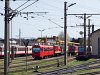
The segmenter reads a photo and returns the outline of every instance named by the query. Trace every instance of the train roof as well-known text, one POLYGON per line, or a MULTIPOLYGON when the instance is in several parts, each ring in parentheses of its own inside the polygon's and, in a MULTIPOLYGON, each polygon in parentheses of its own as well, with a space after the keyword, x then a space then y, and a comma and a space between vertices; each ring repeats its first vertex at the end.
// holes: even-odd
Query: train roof
POLYGON ((48 45, 33 45, 35 46, 46 47, 52 47, 54 46, 48 45))

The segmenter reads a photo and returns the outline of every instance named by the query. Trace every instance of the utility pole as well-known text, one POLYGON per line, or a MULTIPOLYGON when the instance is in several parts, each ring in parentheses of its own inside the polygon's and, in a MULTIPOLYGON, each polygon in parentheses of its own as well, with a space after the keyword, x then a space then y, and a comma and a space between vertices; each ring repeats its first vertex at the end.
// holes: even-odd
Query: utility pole
POLYGON ((42 32, 46 30, 47 29, 39 30, 41 29, 37 29, 41 32, 41 39, 42 37, 42 32))
POLYGON ((92 25, 92 34, 94 31, 94 25, 92 25))
MULTIPOLYGON (((69 15, 84 15, 84 54, 86 54, 86 15, 100 15, 100 14, 89 14, 83 13, 85 14, 66 14, 69 15)), ((92 26, 92 33, 94 30, 94 26, 92 26)), ((91 17, 92 16, 88 16, 87 18, 91 17)))
POLYGON ((8 59, 9 45, 9 0, 5 0, 5 28, 4 41, 5 39, 4 46, 4 75, 7 75, 8 73, 8 59))
MULTIPOLYGON (((67 2, 64 2, 64 65, 66 65, 67 61, 67 38, 66 40, 67 32, 67 26, 68 28, 67 23, 67 13, 68 7, 70 7, 76 4, 76 3, 71 4, 67 6, 67 2)), ((60 25, 60 27, 61 27, 61 26, 60 25)))
POLYGON ((21 29, 19 29, 19 45, 21 45, 21 29))
MULTIPOLYGON (((10 11, 9 3, 10 5, 10 0, 4 0, 5 1, 5 12, 4 16, 5 16, 4 20, 5 22, 4 35, 4 75, 7 75, 9 70, 9 60, 10 50, 9 39, 9 35, 10 31, 9 33, 10 28, 9 30, 10 26, 9 28, 9 21, 17 14, 13 12, 10 13, 9 11, 10 11)), ((31 4, 24 8, 19 11, 21 11, 33 4, 35 3, 35 2, 31 4)), ((17 0, 13 0, 11 1, 15 1, 17 0)), ((0 14, 3 15, 1 12, 0 14)), ((35 1, 37 2, 39 0, 35 1)), ((2 1, 4 1, 2 0, 0 0, 2 1)))
MULTIPOLYGON (((83 18, 81 15, 81 18, 84 19, 84 25, 78 25, 80 26, 84 26, 84 54, 86 54, 86 26, 87 28, 86 23, 86 13, 82 14, 85 16, 83 18)), ((80 15, 81 14, 76 14, 79 15, 80 15)), ((77 15, 77 17, 78 17, 78 16, 77 15)), ((80 16, 79 16, 79 17, 80 17, 80 16)))
POLYGON ((84 54, 86 54, 86 13, 84 13, 84 54))
POLYGON ((90 19, 88 19, 88 54, 90 55, 91 48, 90 47, 90 26, 91 28, 90 23, 90 19))
POLYGON ((66 65, 67 61, 66 60, 67 56, 66 49, 66 35, 67 31, 66 33, 67 29, 66 31, 67 28, 66 23, 67 25, 67 20, 66 22, 67 18, 67 10, 66 12, 67 8, 66 10, 67 2, 64 2, 64 65, 66 65))

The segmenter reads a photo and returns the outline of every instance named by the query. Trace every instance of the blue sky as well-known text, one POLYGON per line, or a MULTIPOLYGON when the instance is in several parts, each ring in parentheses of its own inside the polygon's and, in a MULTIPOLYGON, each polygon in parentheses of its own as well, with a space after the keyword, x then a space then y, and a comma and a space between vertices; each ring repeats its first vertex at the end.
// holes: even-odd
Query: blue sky
MULTIPOLYGON (((62 30, 63 32, 63 28, 60 28, 58 25, 64 26, 64 22, 62 18, 64 17, 64 2, 66 1, 68 4, 69 5, 73 3, 77 3, 73 6, 68 8, 68 13, 74 13, 78 14, 82 13, 80 14, 89 13, 87 14, 93 13, 91 14, 96 13, 100 13, 100 0, 40 0, 38 1, 29 7, 25 9, 22 11, 20 12, 49 12, 46 14, 36 14, 38 13, 30 14, 28 15, 28 20, 23 17, 27 17, 27 15, 24 14, 20 15, 17 16, 12 19, 12 37, 14 38, 18 38, 19 33, 19 29, 21 29, 21 37, 24 38, 29 37, 27 38, 32 37, 30 38, 34 37, 36 38, 41 36, 41 32, 37 29, 43 30, 44 29, 46 29, 46 30, 42 32, 42 36, 50 36, 48 37, 53 36, 57 36, 62 30), (35 18, 30 18, 33 16, 35 18), (50 19, 51 21, 48 20, 50 19), (47 29, 50 28, 52 29, 47 29), (51 22, 52 21, 54 22, 51 22), (56 27, 58 28, 55 28, 56 27)), ((80 37, 79 32, 79 31, 83 31, 83 27, 81 27, 77 26, 78 27, 68 27, 68 30, 67 31, 70 37, 80 37)), ((68 21, 67 25, 70 26, 74 26, 79 25, 83 23, 83 19, 80 19, 75 16, 68 16, 68 20, 66 21, 68 21)), ((10 1, 10 7, 14 10, 22 4, 26 2, 27 0, 18 0, 14 2, 12 1, 10 1)), ((93 16, 89 18, 92 20, 90 21, 92 22, 90 23, 95 25, 95 30, 99 28, 100 26, 96 26, 96 25, 100 25, 100 16, 93 16)), ((0 38, 4 38, 4 16, 1 16, 0 14, 0 38)), ((2 3, 0 0, 0 13, 4 13, 4 0, 2 3)), ((25 7, 26 6, 34 2, 35 0, 31 1, 30 1, 26 4, 17 10, 18 11, 25 7)), ((88 22, 87 23, 88 25, 88 22)))

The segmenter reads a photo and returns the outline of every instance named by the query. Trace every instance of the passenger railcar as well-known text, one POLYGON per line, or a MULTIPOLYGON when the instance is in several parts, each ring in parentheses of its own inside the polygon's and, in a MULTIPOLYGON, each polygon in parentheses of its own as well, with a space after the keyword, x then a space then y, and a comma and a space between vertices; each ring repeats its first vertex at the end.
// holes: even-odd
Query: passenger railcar
POLYGON ((15 52, 13 52, 17 55, 25 55, 27 52, 27 55, 32 54, 32 46, 27 46, 27 49, 25 49, 25 46, 15 46, 14 49, 15 52))
MULTIPOLYGON (((21 56, 26 54, 25 50, 25 46, 18 46, 20 45, 16 46, 10 47, 10 55, 12 55, 12 51, 14 55, 17 56, 21 56)), ((0 56, 1 58, 4 57, 4 46, 0 46, 0 56)), ((27 52, 27 56, 28 55, 32 54, 32 46, 27 46, 27 50, 26 48, 27 52)))
POLYGON ((32 48, 32 57, 38 59, 39 58, 43 58, 51 56, 53 56, 61 54, 62 50, 61 47, 56 45, 57 46, 53 46, 43 45, 34 45, 32 48))
POLYGON ((4 56, 4 47, 2 45, 0 48, 0 57, 4 56))

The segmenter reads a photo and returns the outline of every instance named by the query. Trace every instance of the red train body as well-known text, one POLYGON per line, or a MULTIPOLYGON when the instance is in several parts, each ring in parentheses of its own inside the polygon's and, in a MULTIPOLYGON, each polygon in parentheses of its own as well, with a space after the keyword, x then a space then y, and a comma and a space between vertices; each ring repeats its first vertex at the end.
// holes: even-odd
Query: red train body
POLYGON ((78 52, 78 46, 71 45, 73 46, 68 46, 68 54, 76 55, 78 52))
POLYGON ((32 48, 32 57, 35 58, 45 58, 46 57, 58 55, 62 53, 62 50, 60 46, 55 46, 41 45, 34 45, 32 48))

